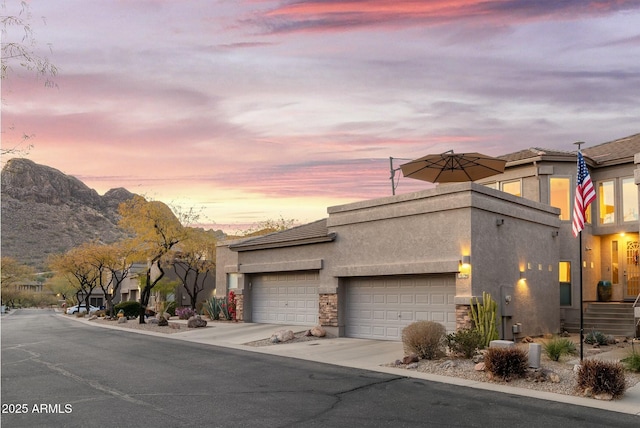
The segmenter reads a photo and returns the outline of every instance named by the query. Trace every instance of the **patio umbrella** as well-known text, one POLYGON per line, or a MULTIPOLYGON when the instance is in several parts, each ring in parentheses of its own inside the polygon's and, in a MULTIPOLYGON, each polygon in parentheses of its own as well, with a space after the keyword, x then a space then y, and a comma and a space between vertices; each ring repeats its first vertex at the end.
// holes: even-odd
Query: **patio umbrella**
POLYGON ((436 183, 475 181, 484 178, 504 172, 506 161, 478 153, 454 153, 453 150, 440 154, 435 154, 427 155, 404 164, 400 166, 404 176, 405 177, 436 183))

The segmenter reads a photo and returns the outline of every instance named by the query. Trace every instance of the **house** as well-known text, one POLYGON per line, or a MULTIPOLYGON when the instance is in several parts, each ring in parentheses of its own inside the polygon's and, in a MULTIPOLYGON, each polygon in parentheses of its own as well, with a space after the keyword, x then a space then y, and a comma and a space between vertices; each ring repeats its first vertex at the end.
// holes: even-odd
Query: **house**
MULTIPOLYGON (((470 325, 469 306, 487 292, 498 302, 500 337, 510 339, 520 335, 554 334, 580 318, 580 248, 570 229, 576 170, 576 153, 530 149, 503 156, 507 163, 505 172, 478 182, 441 185, 437 188, 329 207, 327 218, 278 233, 218 244, 216 282, 236 291, 238 319, 247 322, 309 325, 321 324, 333 335, 400 341, 402 328, 412 322, 425 319, 440 322, 451 332, 470 325)), ((583 150, 597 193, 583 236, 583 302, 597 301, 596 283, 609 280, 613 285, 613 300, 620 303, 638 295, 638 185, 640 181, 640 134, 583 150)))

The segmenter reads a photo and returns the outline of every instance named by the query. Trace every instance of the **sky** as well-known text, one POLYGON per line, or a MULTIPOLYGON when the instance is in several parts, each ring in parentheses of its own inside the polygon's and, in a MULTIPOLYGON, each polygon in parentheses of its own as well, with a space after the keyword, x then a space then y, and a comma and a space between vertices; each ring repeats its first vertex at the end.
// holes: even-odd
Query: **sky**
MULTIPOLYGON (((640 1, 540 0, 453 0, 447 1, 383 0, 31 0, 28 19, 37 44, 29 49, 58 68, 52 87, 43 78, 10 62, 9 74, 2 81, 2 148, 20 145, 22 135, 29 135, 30 151, 20 155, 78 178, 101 194, 118 187, 185 209, 195 208, 204 227, 234 232, 261 221, 281 218, 304 223, 327 217, 327 207, 392 195, 390 168, 427 154, 452 150, 497 156, 532 147, 574 151, 576 141, 584 141, 586 147, 640 133, 640 1)), ((396 173, 396 195, 428 188, 433 185, 403 177, 396 173)), ((2 16, 18 14, 18 0, 5 0, 2 16)), ((14 26, 3 35, 3 43, 22 39, 14 26)))

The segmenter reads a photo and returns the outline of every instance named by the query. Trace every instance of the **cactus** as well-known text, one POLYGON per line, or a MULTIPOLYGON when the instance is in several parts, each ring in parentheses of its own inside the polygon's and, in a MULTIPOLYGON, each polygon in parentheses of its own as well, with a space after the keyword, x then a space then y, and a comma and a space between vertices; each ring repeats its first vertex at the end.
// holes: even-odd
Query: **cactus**
POLYGON ((483 292, 482 304, 476 299, 475 305, 473 300, 471 298, 470 313, 475 325, 475 329, 482 335, 484 346, 488 347, 491 341, 499 339, 497 328, 497 303, 494 301, 489 293, 483 292))

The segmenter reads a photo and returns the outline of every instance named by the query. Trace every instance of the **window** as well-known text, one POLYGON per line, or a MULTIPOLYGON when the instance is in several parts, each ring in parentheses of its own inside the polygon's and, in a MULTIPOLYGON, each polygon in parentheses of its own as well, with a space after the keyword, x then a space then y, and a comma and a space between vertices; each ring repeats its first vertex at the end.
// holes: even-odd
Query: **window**
POLYGON ((638 221, 639 217, 638 212, 638 188, 633 178, 622 179, 622 198, 623 222, 638 221))
POLYGON ((227 288, 228 290, 237 289, 238 287, 238 278, 239 274, 237 273, 228 273, 227 276, 227 288))
POLYGON ((559 261, 559 272, 560 294, 560 306, 571 306, 571 262, 565 261, 559 261))
POLYGON ((571 179, 568 177, 552 177, 550 180, 550 205, 561 209, 560 220, 570 220, 571 216, 571 179))
POLYGON ((512 195, 520 197, 522 196, 521 187, 521 182, 518 178, 518 180, 508 181, 502 182, 501 185, 501 190, 506 193, 512 194, 512 195))
POLYGON ((485 186, 494 189, 499 190, 499 183, 497 182, 493 182, 485 184, 485 186))
POLYGON ((603 181, 598 184, 598 196, 599 218, 599 224, 613 224, 615 221, 615 184, 613 180, 609 181, 603 181))

